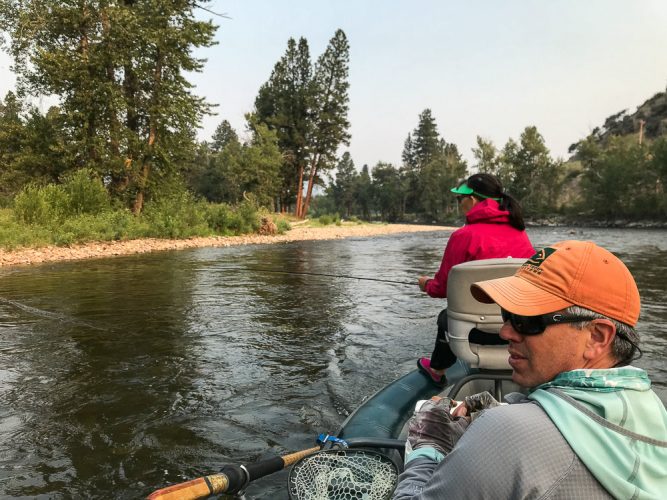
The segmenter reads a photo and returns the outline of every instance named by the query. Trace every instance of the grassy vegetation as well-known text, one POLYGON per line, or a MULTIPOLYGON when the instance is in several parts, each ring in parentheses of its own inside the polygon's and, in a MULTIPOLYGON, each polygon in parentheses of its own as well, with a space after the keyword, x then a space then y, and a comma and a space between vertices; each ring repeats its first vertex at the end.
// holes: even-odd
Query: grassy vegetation
POLYGON ((41 186, 27 186, 16 196, 12 207, 0 209, 0 247, 9 250, 25 247, 39 247, 51 245, 64 246, 92 241, 128 240, 142 238, 182 239, 191 237, 220 235, 225 236, 255 233, 260 229, 262 217, 274 220, 278 232, 282 233, 290 229, 289 220, 282 216, 275 216, 259 208, 251 201, 246 201, 236 206, 209 203, 196 199, 187 191, 179 190, 150 201, 141 215, 136 216, 129 211, 113 206, 102 183, 90 171, 80 170, 62 184, 41 186))
POLYGON ((310 227, 322 227, 334 224, 337 226, 351 226, 364 224, 364 222, 360 221, 357 217, 353 216, 348 219, 342 219, 339 214, 326 214, 310 220, 308 223, 310 227))
POLYGON ((187 190, 177 189, 149 201, 141 215, 134 215, 128 210, 114 206, 101 182, 91 171, 79 170, 60 184, 52 184, 44 186, 28 185, 14 199, 10 207, 0 209, 0 248, 8 250, 49 246, 66 246, 94 241, 130 240, 143 238, 182 239, 194 237, 243 235, 260 232, 262 220, 272 220, 279 234, 285 233, 294 224, 305 224, 310 227, 324 227, 334 224, 338 226, 353 226, 363 224, 356 216, 344 221, 338 214, 327 214, 303 222, 288 214, 272 214, 258 207, 251 199, 234 206, 210 203, 197 199, 187 190))

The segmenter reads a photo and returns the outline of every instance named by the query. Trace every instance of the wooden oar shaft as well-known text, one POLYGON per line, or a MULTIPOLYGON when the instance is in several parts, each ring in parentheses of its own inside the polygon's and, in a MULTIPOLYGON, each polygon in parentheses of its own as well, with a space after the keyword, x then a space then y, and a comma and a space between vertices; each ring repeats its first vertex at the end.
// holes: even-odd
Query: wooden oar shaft
POLYGON ((315 447, 308 449, 304 450, 290 454, 281 456, 285 468, 295 463, 302 458, 306 456, 316 452, 320 450, 320 447, 315 447))
POLYGON ((157 490, 148 496, 148 500, 195 500, 205 498, 211 495, 224 493, 229 488, 229 478, 224 474, 214 474, 174 485, 157 490))

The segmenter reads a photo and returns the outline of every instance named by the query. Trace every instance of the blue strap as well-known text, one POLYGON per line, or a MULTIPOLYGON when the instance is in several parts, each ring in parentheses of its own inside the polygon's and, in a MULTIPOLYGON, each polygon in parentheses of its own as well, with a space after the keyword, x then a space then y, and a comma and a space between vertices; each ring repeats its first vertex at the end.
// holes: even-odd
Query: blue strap
POLYGON ((322 433, 317 438, 316 442, 322 446, 326 444, 326 443, 330 443, 334 445, 339 445, 345 448, 348 448, 348 443, 344 440, 331 435, 322 433))

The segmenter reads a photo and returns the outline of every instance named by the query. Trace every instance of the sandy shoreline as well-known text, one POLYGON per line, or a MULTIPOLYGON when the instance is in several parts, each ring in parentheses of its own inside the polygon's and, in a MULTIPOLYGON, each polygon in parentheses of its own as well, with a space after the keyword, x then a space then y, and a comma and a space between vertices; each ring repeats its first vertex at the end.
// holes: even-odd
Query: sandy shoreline
POLYGON ((307 240, 322 240, 355 237, 364 237, 402 233, 430 231, 453 231, 455 227, 394 224, 365 224, 352 226, 328 226, 316 228, 297 226, 284 234, 271 236, 259 235, 250 235, 227 237, 202 237, 180 240, 147 239, 105 242, 94 242, 68 247, 47 247, 12 251, 0 250, 0 267, 20 265, 27 265, 48 262, 108 257, 171 250, 201 247, 222 247, 238 245, 279 243, 307 240))

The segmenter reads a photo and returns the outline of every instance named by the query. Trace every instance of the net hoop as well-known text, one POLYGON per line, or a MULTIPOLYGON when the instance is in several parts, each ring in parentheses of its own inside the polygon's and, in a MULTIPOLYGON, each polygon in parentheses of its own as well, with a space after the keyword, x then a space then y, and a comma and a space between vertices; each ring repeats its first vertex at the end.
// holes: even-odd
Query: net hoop
POLYGON ((397 465, 387 456, 372 450, 353 449, 343 450, 324 450, 303 458, 292 467, 288 479, 289 498, 293 500, 384 500, 390 498, 395 488, 398 477, 397 465))

